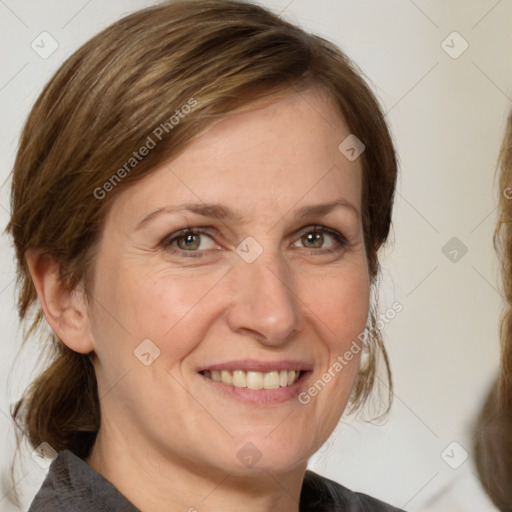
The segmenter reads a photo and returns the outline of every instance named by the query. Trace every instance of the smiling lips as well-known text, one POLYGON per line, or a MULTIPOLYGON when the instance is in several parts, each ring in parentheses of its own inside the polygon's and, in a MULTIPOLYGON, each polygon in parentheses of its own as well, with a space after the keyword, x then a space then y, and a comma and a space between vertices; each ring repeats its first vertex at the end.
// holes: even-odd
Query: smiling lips
POLYGON ((248 388, 253 390, 264 389, 270 390, 290 386, 304 373, 299 370, 274 370, 267 372, 236 370, 232 371, 226 370, 205 370, 202 374, 206 377, 218 382, 232 385, 238 388, 248 388))

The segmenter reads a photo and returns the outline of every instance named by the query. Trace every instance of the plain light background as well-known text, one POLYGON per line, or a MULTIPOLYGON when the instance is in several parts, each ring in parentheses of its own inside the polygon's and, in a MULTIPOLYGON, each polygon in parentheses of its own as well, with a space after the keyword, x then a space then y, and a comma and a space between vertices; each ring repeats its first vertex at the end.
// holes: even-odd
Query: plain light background
MULTIPOLYGON (((479 488, 471 458, 464 460, 466 450, 470 452, 473 439, 473 420, 498 365, 498 325, 501 303, 492 235, 496 218, 497 191, 494 185, 494 170, 506 115, 512 101, 512 0, 266 0, 262 2, 291 21, 338 44, 363 69, 383 107, 396 144, 401 164, 394 215, 393 246, 385 249, 382 260, 381 312, 398 300, 404 308, 383 330, 391 360, 395 385, 394 405, 387 422, 379 426, 345 417, 328 442, 310 461, 310 468, 353 489, 367 493, 411 511, 483 511, 494 510, 479 488)), ((137 0, 113 1, 0 0, 0 113, 0 180, 0 219, 3 230, 9 219, 9 175, 22 125, 35 99, 59 65, 86 40, 125 14, 155 2, 137 0), (30 45, 45 30, 58 42, 58 48, 47 60, 40 57, 30 45)), ((37 343, 18 355, 21 338, 15 307, 14 254, 10 240, 4 234, 0 239, 0 286, 2 345, 0 364, 0 512, 25 510, 46 473, 26 455, 15 473, 22 504, 20 510, 10 502, 13 494, 8 472, 14 451, 14 429, 8 415, 9 407, 34 374, 32 367, 38 356, 37 343)))

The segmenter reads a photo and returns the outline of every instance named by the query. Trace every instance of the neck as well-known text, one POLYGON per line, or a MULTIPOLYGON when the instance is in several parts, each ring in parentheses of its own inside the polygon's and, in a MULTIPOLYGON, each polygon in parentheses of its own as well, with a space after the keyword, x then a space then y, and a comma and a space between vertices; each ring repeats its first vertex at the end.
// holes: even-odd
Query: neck
POLYGON ((221 510, 227 512, 243 510, 247 512, 269 512, 277 510, 284 512, 299 512, 299 499, 307 461, 285 472, 257 471, 242 475, 213 468, 179 458, 171 454, 164 454, 143 442, 131 443, 123 442, 123 435, 110 436, 101 428, 90 456, 86 461, 94 470, 103 476, 110 482, 135 506, 143 512, 211 512, 221 510))

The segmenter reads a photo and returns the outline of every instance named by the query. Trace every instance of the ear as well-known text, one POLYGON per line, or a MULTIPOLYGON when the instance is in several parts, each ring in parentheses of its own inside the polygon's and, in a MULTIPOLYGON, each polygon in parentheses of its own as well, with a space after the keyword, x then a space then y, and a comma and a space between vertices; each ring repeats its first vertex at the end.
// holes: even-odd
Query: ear
POLYGON ((71 349, 80 353, 88 353, 94 350, 94 344, 90 332, 87 306, 82 289, 67 290, 59 278, 59 266, 51 255, 28 249, 25 256, 34 285, 45 317, 50 326, 60 339, 71 349))

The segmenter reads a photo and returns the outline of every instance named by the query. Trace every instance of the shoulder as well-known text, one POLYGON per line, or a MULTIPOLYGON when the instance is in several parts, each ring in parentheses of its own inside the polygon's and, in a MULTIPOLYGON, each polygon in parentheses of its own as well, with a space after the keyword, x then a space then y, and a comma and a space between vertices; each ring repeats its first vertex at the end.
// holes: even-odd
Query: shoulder
POLYGON ((63 482, 66 476, 64 473, 67 466, 66 462, 62 460, 63 453, 61 452, 55 461, 51 465, 48 473, 39 490, 33 500, 29 508, 28 512, 45 512, 51 510, 57 512, 66 512, 66 508, 61 500, 63 496, 63 482))
POLYGON ((332 512, 336 511, 351 512, 403 512, 402 510, 387 504, 381 501, 364 494, 353 492, 334 481, 321 476, 307 469, 304 480, 300 500, 300 512, 332 512))
POLYGON ((95 471, 84 461, 68 450, 62 450, 51 465, 48 473, 41 487, 31 503, 28 512, 139 512, 136 508, 109 482, 95 471))

